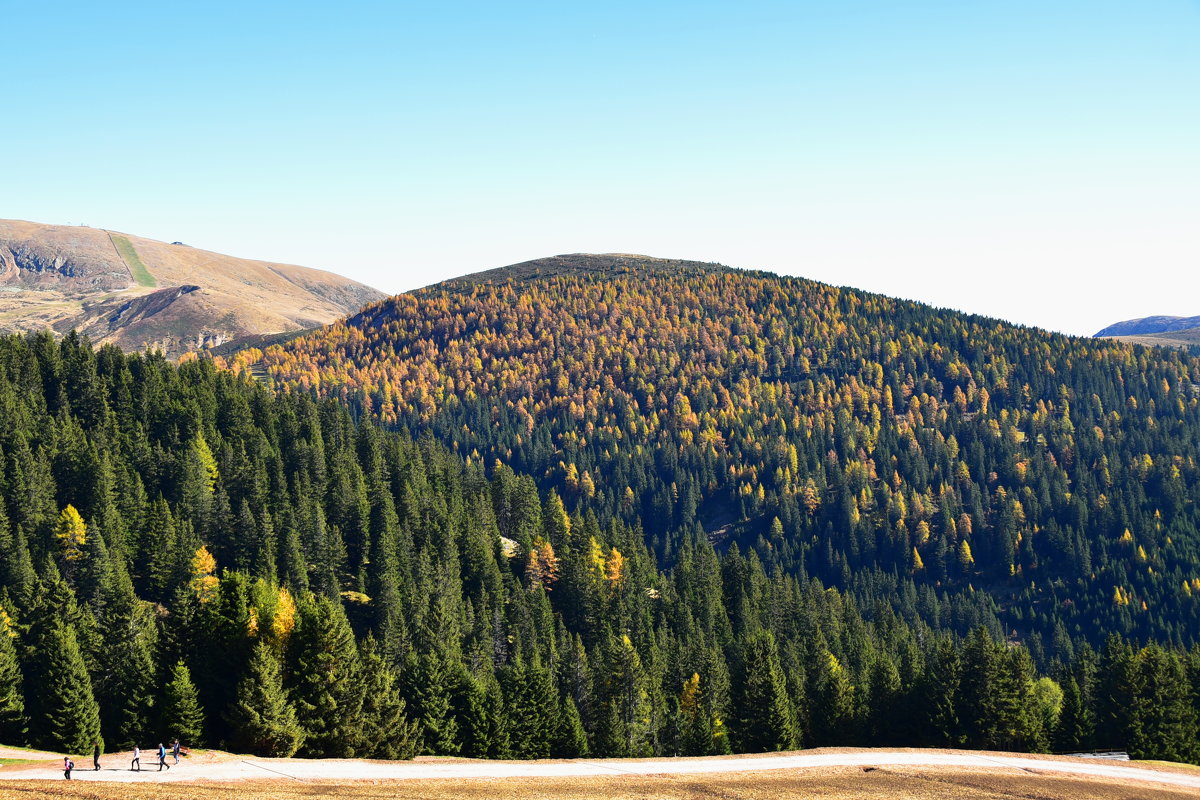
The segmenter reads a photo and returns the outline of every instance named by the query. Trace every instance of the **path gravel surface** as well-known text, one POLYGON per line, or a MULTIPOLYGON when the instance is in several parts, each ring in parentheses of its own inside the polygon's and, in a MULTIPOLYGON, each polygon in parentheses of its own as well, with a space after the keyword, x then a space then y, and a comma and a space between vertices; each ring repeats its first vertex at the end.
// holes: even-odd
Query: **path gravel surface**
MULTIPOLYGON (((1136 784, 1155 784, 1200 790, 1200 771, 1191 772, 1074 758, 1054 758, 969 752, 907 750, 842 750, 742 757, 649 759, 634 760, 612 759, 544 761, 483 761, 460 759, 426 759, 404 762, 302 759, 265 759, 214 753, 195 755, 169 770, 158 771, 155 757, 144 755, 142 772, 129 771, 129 754, 105 754, 102 771, 92 772, 90 759, 76 758, 75 781, 161 782, 270 780, 303 783, 310 782, 444 780, 519 778, 545 779, 611 775, 639 776, 738 773, 761 771, 823 769, 833 767, 919 767, 977 770, 1011 769, 1033 774, 1061 774, 1101 778, 1136 784)), ((63 779, 59 761, 0 767, 0 779, 63 779)))

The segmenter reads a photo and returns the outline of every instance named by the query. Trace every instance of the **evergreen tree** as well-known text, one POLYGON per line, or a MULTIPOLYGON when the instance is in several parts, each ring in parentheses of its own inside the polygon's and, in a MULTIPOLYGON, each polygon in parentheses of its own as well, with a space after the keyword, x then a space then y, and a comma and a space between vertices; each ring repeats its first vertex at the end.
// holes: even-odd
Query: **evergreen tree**
POLYGON ((420 752, 441 755, 454 755, 459 751, 458 722, 451 712, 452 676, 443 654, 435 651, 411 655, 406 671, 405 689, 413 720, 418 724, 420 731, 420 752))
POLYGON ((190 669, 180 660, 170 671, 168 680, 163 689, 161 706, 159 710, 160 732, 165 739, 176 739, 191 746, 201 746, 205 745, 204 726, 204 716, 196 687, 192 681, 190 669))
POLYGON ((561 710, 557 718, 557 727, 550 748, 550 756, 557 758, 575 758, 586 757, 589 753, 589 745, 579 712, 572 698, 566 697, 561 704, 561 710))
POLYGON ((738 710, 733 733, 739 751, 760 752, 794 749, 798 744, 799 738, 793 713, 786 690, 786 685, 780 666, 774 637, 768 632, 760 632, 751 636, 742 646, 738 672, 734 685, 734 706, 738 710))
POLYGON ((997 675, 1000 669, 1000 652, 984 628, 976 628, 969 637, 962 651, 959 690, 955 702, 965 746, 972 749, 992 749, 1001 738, 997 725, 998 716, 996 691, 997 675))
POLYGON ((821 645, 814 649, 812 666, 809 672, 810 682, 812 741, 818 746, 849 744, 852 733, 856 706, 855 687, 845 666, 827 647, 821 645))
POLYGON ((100 703, 102 733, 107 744, 114 749, 130 748, 145 735, 153 716, 156 671, 152 655, 155 629, 149 605, 137 599, 128 578, 123 574, 108 592, 101 618, 100 628, 103 645, 96 657, 100 665, 94 686, 100 703))
POLYGON ((960 722, 956 705, 960 682, 960 668, 959 655, 951 639, 943 638, 937 642, 927 661, 926 669, 917 686, 914 713, 919 715, 919 743, 933 747, 954 747, 960 742, 960 722))
POLYGON ((305 734, 297 719, 295 710, 289 701, 282 684, 278 660, 267 644, 260 642, 254 646, 244 677, 238 682, 235 701, 224 714, 232 729, 229 745, 231 750, 267 757, 291 757, 303 743, 305 734))
POLYGON ((361 716, 364 688, 359 670, 358 651, 354 637, 340 603, 335 603, 324 597, 316 597, 302 606, 290 649, 292 665, 289 692, 305 737, 300 753, 307 756, 348 757, 355 755, 354 744, 362 725, 361 716))
POLYGON ((11 619, 6 611, 0 605, 0 741, 15 744, 23 744, 26 740, 27 729, 24 700, 22 690, 22 678, 16 649, 14 643, 15 633, 11 619))
POLYGON ((356 742, 355 751, 364 757, 391 759, 410 759, 419 750, 420 732, 416 723, 409 721, 406 715, 405 702, 400 693, 396 678, 379 653, 373 637, 368 634, 360 647, 361 678, 363 689, 363 701, 361 711, 361 730, 356 742))
POLYGON ((1134 666, 1134 677, 1136 689, 1129 712, 1135 721, 1132 726, 1133 734, 1129 743, 1130 757, 1137 759, 1155 759, 1173 761, 1191 761, 1200 757, 1198 737, 1200 726, 1192 700, 1189 682, 1183 666, 1178 658, 1158 645, 1152 644, 1137 654, 1134 666))
POLYGON ((90 751, 93 745, 100 740, 100 711, 92 692, 91 682, 73 630, 63 623, 55 621, 48 624, 37 634, 34 649, 37 666, 27 678, 28 697, 36 698, 30 709, 30 740, 36 747, 70 753, 82 753, 90 751))

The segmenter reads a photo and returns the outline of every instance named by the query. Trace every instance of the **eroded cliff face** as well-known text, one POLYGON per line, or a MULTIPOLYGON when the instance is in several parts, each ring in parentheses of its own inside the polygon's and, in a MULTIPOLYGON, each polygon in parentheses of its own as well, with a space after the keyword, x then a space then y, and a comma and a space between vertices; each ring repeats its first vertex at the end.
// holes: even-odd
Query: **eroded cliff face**
POLYGON ((254 261, 99 229, 0 220, 0 332, 51 329, 60 334, 75 329, 99 343, 114 343, 128 350, 161 349, 172 357, 225 344, 241 338, 298 331, 331 322, 383 297, 379 291, 332 273, 297 266, 254 261))
POLYGON ((43 231, 28 230, 26 226, 0 229, 0 285, 87 291, 123 289, 133 284, 130 271, 117 253, 106 231, 87 228, 75 229, 51 227, 43 231))

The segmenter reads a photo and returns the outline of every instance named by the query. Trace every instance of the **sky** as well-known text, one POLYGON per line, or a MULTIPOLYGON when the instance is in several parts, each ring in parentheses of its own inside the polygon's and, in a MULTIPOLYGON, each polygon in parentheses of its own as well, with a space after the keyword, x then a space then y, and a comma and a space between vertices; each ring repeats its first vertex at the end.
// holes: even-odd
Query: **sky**
POLYGON ((622 252, 707 261, 803 276, 1086 336, 1114 321, 1153 314, 1200 315, 1200 0, 902 0, 462 2, 70 2, 1 0, 0 217, 60 224, 86 224, 236 255, 327 268, 393 293, 469 272, 563 252, 622 252))

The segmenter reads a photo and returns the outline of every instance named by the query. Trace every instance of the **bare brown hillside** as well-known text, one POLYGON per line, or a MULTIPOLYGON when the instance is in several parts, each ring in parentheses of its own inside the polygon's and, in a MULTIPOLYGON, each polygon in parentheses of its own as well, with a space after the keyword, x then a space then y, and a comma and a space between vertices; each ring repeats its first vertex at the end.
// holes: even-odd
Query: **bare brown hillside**
POLYGON ((369 287, 327 271, 245 259, 95 228, 51 225, 0 219, 0 333, 51 328, 60 334, 76 328, 97 343, 114 343, 128 350, 157 348, 174 357, 190 351, 214 347, 243 337, 285 333, 327 324, 385 295, 369 287))

